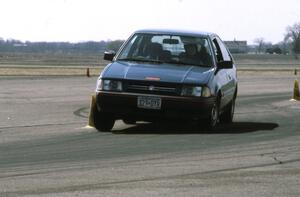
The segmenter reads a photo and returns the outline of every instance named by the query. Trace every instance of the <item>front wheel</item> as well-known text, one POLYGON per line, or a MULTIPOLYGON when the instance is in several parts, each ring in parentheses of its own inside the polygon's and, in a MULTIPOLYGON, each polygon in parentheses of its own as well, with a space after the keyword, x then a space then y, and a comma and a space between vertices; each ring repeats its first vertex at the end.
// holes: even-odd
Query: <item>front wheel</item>
POLYGON ((96 129, 101 132, 110 132, 113 127, 114 126, 115 120, 112 114, 106 113, 98 110, 96 106, 94 109, 94 124, 96 129))
POLYGON ((215 130, 219 122, 219 99, 218 99, 211 109, 209 117, 206 119, 204 121, 202 125, 207 129, 211 131, 215 130))

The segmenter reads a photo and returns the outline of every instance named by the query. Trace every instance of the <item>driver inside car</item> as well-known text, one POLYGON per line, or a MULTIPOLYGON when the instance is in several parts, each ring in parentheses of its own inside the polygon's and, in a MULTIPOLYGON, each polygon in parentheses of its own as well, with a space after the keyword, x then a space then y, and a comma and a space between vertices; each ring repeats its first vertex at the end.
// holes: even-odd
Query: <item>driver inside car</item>
POLYGON ((201 46, 200 52, 199 50, 198 52, 198 48, 196 44, 186 44, 184 45, 185 53, 181 54, 181 61, 182 61, 189 64, 196 65, 210 65, 209 59, 209 55, 206 50, 204 46, 201 46))

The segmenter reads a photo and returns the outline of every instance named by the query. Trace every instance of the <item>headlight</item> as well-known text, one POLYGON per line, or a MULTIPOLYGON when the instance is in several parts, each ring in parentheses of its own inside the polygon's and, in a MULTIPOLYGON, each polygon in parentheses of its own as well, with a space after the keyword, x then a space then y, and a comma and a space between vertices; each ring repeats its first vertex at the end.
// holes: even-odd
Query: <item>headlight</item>
POLYGON ((109 80, 105 80, 99 79, 97 82, 97 89, 98 91, 102 90, 109 91, 122 91, 122 83, 121 81, 109 80))
POLYGON ((202 97, 210 97, 211 96, 211 92, 209 88, 207 87, 203 87, 202 90, 202 97))
POLYGON ((202 97, 200 96, 205 97, 210 97, 211 95, 210 89, 208 87, 194 86, 183 86, 181 94, 183 96, 189 96, 202 97))
POLYGON ((201 97, 201 93, 202 87, 185 86, 184 86, 182 89, 182 91, 181 95, 184 96, 194 96, 201 97))

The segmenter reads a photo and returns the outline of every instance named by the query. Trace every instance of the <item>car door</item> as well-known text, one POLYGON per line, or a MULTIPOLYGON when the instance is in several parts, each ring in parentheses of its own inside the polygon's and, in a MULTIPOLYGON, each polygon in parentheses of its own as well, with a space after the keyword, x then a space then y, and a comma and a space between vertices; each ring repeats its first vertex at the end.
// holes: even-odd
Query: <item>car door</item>
MULTIPOLYGON (((235 67, 233 65, 233 68, 229 69, 222 69, 218 70, 217 74, 217 78, 221 92, 222 96, 221 103, 220 102, 222 108, 228 104, 232 99, 235 93, 236 75, 235 67)), ((216 36, 213 40, 213 44, 215 49, 217 62, 224 61, 233 61, 233 60, 227 49, 221 40, 217 37, 216 36)))

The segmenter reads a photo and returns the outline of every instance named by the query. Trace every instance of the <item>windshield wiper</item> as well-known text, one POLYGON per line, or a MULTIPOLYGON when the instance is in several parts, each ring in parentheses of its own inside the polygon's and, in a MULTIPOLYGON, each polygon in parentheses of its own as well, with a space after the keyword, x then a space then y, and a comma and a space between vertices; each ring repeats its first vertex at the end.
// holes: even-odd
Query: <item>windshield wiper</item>
POLYGON ((193 66, 206 67, 211 67, 207 65, 197 64, 189 63, 181 61, 166 61, 165 63, 175 64, 180 65, 189 65, 193 66))
POLYGON ((129 61, 144 62, 159 63, 165 63, 159 60, 149 59, 132 58, 123 58, 121 59, 117 59, 117 61, 129 61))
POLYGON ((144 61, 144 59, 132 58, 124 58, 120 59, 116 59, 119 61, 144 61))
POLYGON ((150 59, 146 59, 145 62, 158 63, 165 63, 163 61, 159 60, 150 59))

